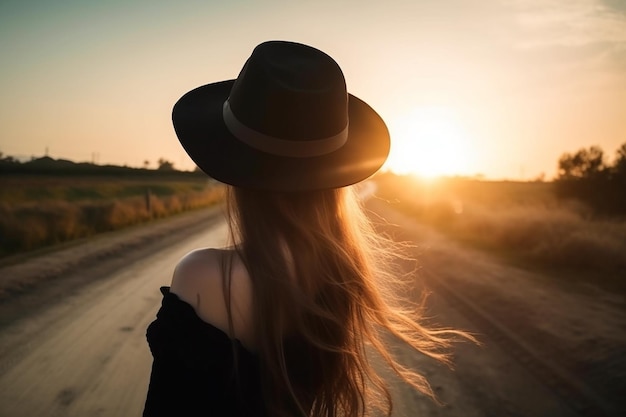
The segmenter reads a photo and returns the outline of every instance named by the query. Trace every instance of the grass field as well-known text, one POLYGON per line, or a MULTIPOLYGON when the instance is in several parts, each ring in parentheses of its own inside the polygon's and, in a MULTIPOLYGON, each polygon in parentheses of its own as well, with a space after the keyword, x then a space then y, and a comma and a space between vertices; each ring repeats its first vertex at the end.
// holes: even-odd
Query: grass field
POLYGON ((495 253, 523 266, 544 269, 554 275, 589 280, 626 291, 626 219, 604 219, 592 217, 592 212, 583 205, 574 201, 559 201, 552 191, 552 182, 493 182, 462 179, 449 179, 432 182, 421 181, 409 176, 402 177, 384 173, 376 177, 379 188, 379 196, 404 212, 461 242, 495 253))
POLYGON ((223 187, 205 178, 178 178, 169 176, 144 178, 112 176, 67 177, 14 175, 0 177, 0 256, 5 256, 116 229, 189 210, 216 204, 222 199, 223 187))

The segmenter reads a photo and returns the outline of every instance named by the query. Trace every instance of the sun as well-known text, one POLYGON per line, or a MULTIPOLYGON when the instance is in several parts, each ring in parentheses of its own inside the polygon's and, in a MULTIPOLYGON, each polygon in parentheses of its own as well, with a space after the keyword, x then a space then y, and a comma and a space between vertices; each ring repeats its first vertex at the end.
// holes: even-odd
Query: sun
POLYGON ((432 178, 448 175, 462 175, 468 173, 471 155, 468 135, 459 122, 458 118, 451 109, 444 107, 427 106, 429 107, 415 107, 409 112, 390 121, 389 126, 391 137, 391 151, 385 167, 398 174, 415 174, 421 177, 432 178))

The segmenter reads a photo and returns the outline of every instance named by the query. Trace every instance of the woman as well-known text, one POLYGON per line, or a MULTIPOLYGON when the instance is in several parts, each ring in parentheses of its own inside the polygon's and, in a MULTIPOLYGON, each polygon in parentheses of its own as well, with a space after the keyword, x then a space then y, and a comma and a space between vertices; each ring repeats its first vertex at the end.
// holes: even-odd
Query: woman
POLYGON ((398 374, 417 389, 433 396, 424 377, 397 364, 383 338, 393 335, 420 352, 445 361, 441 350, 457 332, 427 330, 395 301, 389 284, 397 280, 388 264, 391 252, 384 240, 374 234, 348 186, 364 180, 379 169, 389 152, 389 133, 382 119, 366 103, 347 93, 343 75, 335 60, 317 49, 297 43, 272 41, 257 46, 236 79, 202 86, 184 95, 173 108, 173 122, 178 137, 190 157, 210 176, 228 185, 228 209, 232 249, 199 249, 185 256, 176 267, 170 288, 163 288, 163 305, 147 333, 154 360, 144 416, 363 416, 376 406, 391 411, 391 400, 385 384, 371 366, 372 357, 382 357, 398 374))

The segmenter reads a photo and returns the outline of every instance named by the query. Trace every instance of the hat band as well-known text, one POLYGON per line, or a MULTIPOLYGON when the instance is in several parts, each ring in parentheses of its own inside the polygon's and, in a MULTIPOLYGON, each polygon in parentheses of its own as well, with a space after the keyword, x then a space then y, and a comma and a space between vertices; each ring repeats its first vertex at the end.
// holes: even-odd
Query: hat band
POLYGON ((232 112, 228 100, 225 100, 223 107, 223 118, 227 128, 237 139, 249 146, 258 150, 274 155, 288 157, 298 157, 302 158, 319 156, 331 153, 339 149, 346 143, 348 136, 348 124, 342 131, 336 135, 320 139, 310 140, 286 140, 267 135, 250 128, 238 120, 232 112))

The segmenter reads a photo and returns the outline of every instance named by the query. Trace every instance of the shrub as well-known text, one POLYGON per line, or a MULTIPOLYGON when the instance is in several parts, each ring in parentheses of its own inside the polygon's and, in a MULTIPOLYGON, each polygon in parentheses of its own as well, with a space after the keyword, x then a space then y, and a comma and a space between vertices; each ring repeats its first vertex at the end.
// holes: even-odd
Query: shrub
MULTIPOLYGON (((612 219, 600 219, 592 215, 588 208, 579 203, 560 202, 547 194, 543 199, 533 196, 528 184, 498 184, 485 182, 467 181, 465 190, 462 181, 439 185, 440 189, 426 188, 417 182, 411 187, 411 181, 405 178, 388 177, 379 182, 380 195, 421 222, 429 225, 458 240, 520 260, 525 263, 566 270, 579 270, 610 273, 615 276, 626 276, 626 220, 612 219), (511 190, 523 188, 528 194, 526 199, 511 199, 511 190), (473 192, 467 192, 467 188, 471 188, 473 192)), ((537 193, 543 192, 537 186, 537 193)))
POLYGON ((222 187, 210 186, 201 191, 192 191, 178 195, 150 196, 150 206, 148 211, 145 197, 137 196, 105 200, 69 202, 56 200, 13 204, 0 204, 0 257, 74 239, 93 235, 97 233, 114 230, 156 218, 164 217, 185 211, 213 205, 220 201, 223 195, 222 187))

